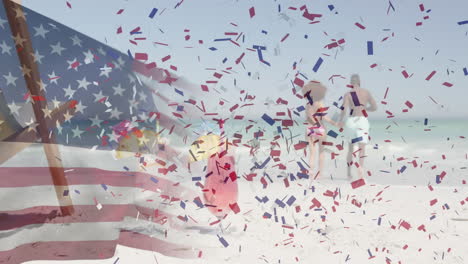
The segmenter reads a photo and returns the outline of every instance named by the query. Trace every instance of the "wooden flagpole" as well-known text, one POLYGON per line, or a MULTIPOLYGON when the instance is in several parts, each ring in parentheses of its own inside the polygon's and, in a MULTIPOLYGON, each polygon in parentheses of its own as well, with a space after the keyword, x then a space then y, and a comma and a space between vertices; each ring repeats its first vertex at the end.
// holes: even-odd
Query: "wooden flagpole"
POLYGON ((20 16, 23 12, 22 6, 10 0, 3 0, 3 2, 12 34, 15 39, 15 45, 20 63, 23 68, 29 70, 29 74, 24 73, 24 78, 32 99, 32 104, 37 124, 37 128, 42 142, 52 178, 62 215, 67 216, 73 214, 74 210, 71 198, 69 194, 68 186, 61 160, 60 153, 58 147, 55 143, 55 137, 52 132, 49 137, 47 120, 43 111, 47 106, 45 99, 45 95, 40 86, 41 82, 38 67, 31 56, 34 52, 27 25, 24 16, 20 16))

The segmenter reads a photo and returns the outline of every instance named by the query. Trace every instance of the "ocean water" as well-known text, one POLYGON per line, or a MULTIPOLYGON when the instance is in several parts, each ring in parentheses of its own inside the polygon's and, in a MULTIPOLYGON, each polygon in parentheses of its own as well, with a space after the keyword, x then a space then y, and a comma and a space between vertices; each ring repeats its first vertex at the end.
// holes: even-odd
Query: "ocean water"
MULTIPOLYGON (((371 141, 367 144, 364 168, 367 181, 382 184, 425 185, 429 184, 454 185, 461 185, 468 180, 468 121, 460 119, 440 120, 429 119, 426 125, 424 119, 406 120, 370 120, 371 127, 370 131, 371 141)), ((300 118, 292 126, 284 129, 278 121, 271 126, 263 120, 237 120, 229 119, 225 124, 224 129, 229 141, 235 139, 234 134, 241 135, 241 142, 237 147, 230 147, 230 155, 235 155, 237 175, 256 173, 261 176, 266 174, 273 180, 292 176, 296 178, 303 168, 309 170, 309 148, 295 150, 293 146, 305 140, 305 126, 300 118), (256 163, 261 164, 269 159, 271 148, 282 151, 279 160, 275 161, 271 158, 262 169, 256 168, 256 163), (275 136, 277 145, 273 147, 272 143, 275 136), (280 169, 279 164, 284 165, 286 169, 280 169), (257 150, 253 151, 248 146, 253 146, 257 150)), ((117 148, 117 143, 113 142, 105 147, 100 146, 102 131, 109 132, 116 122, 107 124, 99 128, 90 128, 90 120, 63 124, 62 134, 58 136, 59 143, 83 147, 110 150, 117 148), (85 131, 80 137, 72 137, 72 130, 78 127, 85 131)), ((320 180, 348 181, 346 154, 348 150, 348 144, 343 136, 339 135, 335 138, 327 137, 335 145, 326 147, 324 168, 321 172, 320 180), (335 144, 344 144, 344 151, 339 151, 335 144)), ((188 156, 190 145, 201 135, 209 133, 220 134, 219 126, 213 120, 196 120, 186 130, 187 138, 173 134, 168 136, 168 129, 161 134, 167 144, 180 151, 181 167, 185 166, 182 161, 184 156, 188 156)), ((352 166, 351 175, 353 179, 357 179, 357 169, 352 166)), ((153 154, 158 153, 158 147, 154 145, 148 147, 153 154)), ((318 172, 317 164, 313 164, 312 172, 314 176, 318 172)), ((332 126, 328 126, 326 130, 340 131, 332 126)))
MULTIPOLYGON (((367 179, 372 182, 383 184, 401 184, 422 185, 427 184, 460 185, 468 180, 468 120, 456 119, 440 120, 425 119, 403 120, 371 120, 370 135, 371 139, 366 147, 365 169, 367 179)), ((282 136, 277 141, 281 147, 274 147, 281 151, 281 161, 276 163, 270 160, 270 164, 262 173, 278 174, 281 178, 291 173, 296 174, 300 169, 298 162, 308 169, 307 165, 309 152, 304 153, 304 149, 297 151, 291 146, 305 140, 305 127, 300 120, 293 126, 279 133, 276 123, 271 126, 262 120, 240 121, 235 120, 230 123, 229 119, 225 125, 226 134, 231 138, 236 133, 242 135, 242 143, 249 145, 259 144, 259 150, 252 156, 249 148, 241 146, 235 149, 236 155, 241 168, 241 173, 249 173, 255 162, 260 163, 266 160, 270 156, 271 142, 276 135, 282 136), (279 163, 287 166, 287 172, 272 168, 279 163), (254 133, 262 130, 263 136, 256 139, 254 133), (247 132, 246 127, 253 125, 247 132)), ((335 146, 327 147, 324 170, 321 174, 321 179, 348 180, 346 156, 348 144, 345 138, 340 135, 336 138, 328 137, 328 141, 338 144, 344 144, 345 150, 339 151, 335 146), (332 161, 331 152, 338 154, 332 161)), ((214 133, 219 133, 214 123, 208 124, 204 122, 191 126, 200 128, 198 133, 210 131, 214 133)), ((352 179, 356 179, 357 173, 354 167, 351 172, 352 179)), ((338 128, 329 125, 326 129, 338 132, 338 128)), ((315 163, 314 175, 318 169, 315 163)))

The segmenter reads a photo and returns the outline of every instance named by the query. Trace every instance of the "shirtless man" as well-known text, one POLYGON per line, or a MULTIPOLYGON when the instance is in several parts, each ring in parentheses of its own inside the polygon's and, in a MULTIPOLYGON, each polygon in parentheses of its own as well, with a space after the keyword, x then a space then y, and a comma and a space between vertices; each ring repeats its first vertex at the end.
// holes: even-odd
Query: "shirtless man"
POLYGON ((340 126, 343 127, 343 120, 346 114, 347 118, 344 125, 344 131, 349 143, 347 158, 348 168, 348 177, 351 178, 351 164, 353 159, 353 155, 355 143, 357 143, 359 150, 359 161, 358 174, 359 178, 363 178, 363 172, 365 153, 365 147, 369 140, 369 123, 367 119, 367 112, 373 112, 377 110, 377 105, 374 99, 368 90, 360 87, 360 76, 354 73, 351 77, 351 85, 353 86, 351 91, 345 94, 344 98, 343 107, 339 121, 340 126))

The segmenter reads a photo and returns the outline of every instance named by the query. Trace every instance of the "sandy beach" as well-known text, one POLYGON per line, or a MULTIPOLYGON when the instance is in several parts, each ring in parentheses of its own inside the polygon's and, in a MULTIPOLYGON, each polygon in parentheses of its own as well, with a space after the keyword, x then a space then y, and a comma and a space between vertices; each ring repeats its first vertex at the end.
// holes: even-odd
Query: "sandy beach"
MULTIPOLYGON (((277 167, 268 166, 262 170, 253 170, 259 175, 248 181, 240 176, 238 180, 239 188, 238 203, 240 210, 238 214, 231 213, 219 223, 211 224, 217 219, 205 209, 200 209, 191 201, 187 201, 184 210, 176 202, 164 208, 175 215, 184 214, 196 219, 197 223, 191 220, 181 225, 181 230, 169 231, 165 239, 182 243, 201 257, 193 259, 177 259, 154 252, 118 246, 113 258, 100 260, 78 261, 34 261, 26 263, 138 263, 368 263, 465 263, 468 256, 464 241, 468 233, 468 188, 463 186, 428 184, 411 185, 378 183, 378 176, 367 177, 365 185, 353 189, 351 183, 344 176, 333 179, 322 178, 312 182, 289 175, 287 183, 277 167), (272 180, 265 186, 259 181, 263 173, 267 173, 272 180), (226 247, 221 243, 220 238, 227 242, 226 247)), ((138 165, 133 159, 113 160, 111 152, 95 150, 87 152, 87 158, 101 161, 98 168, 112 170, 122 170, 122 165, 138 172, 138 165)), ((24 160, 29 160, 32 166, 46 166, 45 160, 31 159, 40 148, 33 146, 24 151, 21 157, 15 157, 2 166, 9 167, 20 166, 24 160)), ((67 147, 62 147, 65 167, 84 166, 83 149, 67 147)), ((152 224, 136 217, 126 219, 120 225, 150 232, 154 231, 152 224)), ((151 208, 148 199, 157 197, 159 193, 151 192, 133 195, 134 203, 151 208)), ((182 184, 196 191, 189 177, 179 177, 182 184)), ((101 191, 99 199, 117 199, 109 193, 101 191)), ((118 188, 108 186, 109 190, 118 193, 118 188)), ((394 169, 389 175, 398 176, 394 169)), ((83 186, 74 186, 77 190, 83 186)))

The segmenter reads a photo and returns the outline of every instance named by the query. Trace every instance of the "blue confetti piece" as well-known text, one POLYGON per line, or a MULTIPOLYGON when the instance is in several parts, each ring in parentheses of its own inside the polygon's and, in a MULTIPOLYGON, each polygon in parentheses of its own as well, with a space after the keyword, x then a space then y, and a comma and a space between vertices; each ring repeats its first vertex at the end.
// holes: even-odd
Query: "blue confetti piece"
POLYGON ((129 168, 126 166, 122 167, 127 171, 129 171, 129 168))
POLYGON ((176 111, 183 111, 184 110, 184 106, 182 105, 178 105, 176 109, 178 110, 176 111))
POLYGON ((268 62, 262 59, 261 61, 260 59, 260 61, 268 66, 270 66, 272 65, 268 62))
POLYGON ((282 223, 284 225, 286 225, 286 222, 284 216, 281 217, 282 223))
POLYGON ((331 137, 336 138, 338 135, 335 131, 331 130, 326 134, 331 137))
POLYGON ((378 224, 380 227, 381 223, 381 219, 383 218, 379 217, 378 220, 378 224))
POLYGON ((320 56, 313 68, 313 71, 316 72, 317 72, 323 62, 323 60, 320 56))
POLYGON ((305 107, 304 106, 300 106, 296 108, 296 111, 301 112, 305 110, 305 107))
POLYGON ((202 202, 201 202, 200 198, 196 197, 198 198, 193 199, 193 201, 199 208, 203 208, 204 207, 202 202))
POLYGON ((192 177, 192 181, 201 181, 201 177, 192 177))
POLYGON ((230 38, 223 38, 219 39, 215 39, 214 41, 229 41, 232 39, 230 38))
POLYGON ((306 169, 301 162, 297 161, 297 163, 301 171, 305 171, 306 169))
POLYGON ((175 92, 183 96, 184 96, 184 95, 183 91, 179 90, 176 88, 174 88, 175 92))
POLYGON ((450 209, 450 206, 449 208, 448 204, 443 205, 448 209, 450 209))
POLYGON ((468 70, 465 66, 465 68, 463 68, 464 74, 466 76, 468 76, 468 70))
POLYGON ((81 194, 79 190, 75 190, 75 193, 80 194, 81 194))
POLYGON ((229 59, 226 58, 224 58, 222 62, 223 64, 229 59))
POLYGON ((373 51, 373 42, 371 41, 367 41, 367 47, 368 55, 372 55, 374 54, 373 51))
POLYGON ((292 196, 287 200, 286 204, 289 206, 291 206, 296 200, 297 199, 293 196, 292 196))
POLYGON ((434 215, 430 217, 430 220, 432 220, 436 218, 436 215, 434 215))
POLYGON ((334 10, 334 5, 328 5, 329 10, 332 11, 334 10))
POLYGON ((267 196, 264 196, 262 199, 263 204, 264 203, 267 203, 269 200, 267 196))
POLYGON ((266 34, 268 34, 268 32, 264 30, 262 30, 261 33, 266 34))
POLYGON ((266 50, 266 47, 264 46, 257 45, 253 45, 253 49, 260 50, 266 50))
POLYGON ((185 209, 186 208, 186 204, 182 201, 180 201, 180 204, 181 208, 185 209))
POLYGON ((278 11, 280 14, 281 10, 281 6, 282 5, 278 4, 278 11))
POLYGON ((295 181, 296 179, 295 175, 291 173, 289 174, 290 178, 290 181, 295 181))
POLYGON ((304 74, 300 73, 299 73, 304 79, 308 80, 308 79, 304 74))
POLYGON ((266 122, 271 126, 275 123, 275 120, 274 120, 266 114, 263 114, 262 119, 266 122))
POLYGON ((305 37, 303 38, 308 39, 308 35, 307 34, 303 36, 305 37))
POLYGON ((105 184, 101 184, 102 187, 106 192, 108 188, 105 184))
POLYGON ((69 190, 64 190, 63 192, 63 196, 68 196, 69 194, 69 190))
POLYGON ((439 175, 437 175, 436 178, 436 183, 439 184, 441 183, 441 180, 439 175))
POLYGON ((407 167, 406 166, 402 166, 400 170, 400 173, 403 173, 406 169, 407 167))
POLYGON ((209 50, 214 51, 218 50, 214 47, 210 47, 209 50))
POLYGON ((309 175, 305 173, 302 173, 298 172, 297 175, 298 178, 301 179, 309 179, 309 175))
POLYGON ((152 177, 149 178, 155 183, 158 183, 159 182, 156 178, 152 177))
POLYGON ((132 53, 131 54, 130 50, 127 50, 127 53, 131 60, 134 60, 132 53))
POLYGON ((281 126, 277 126, 277 132, 280 134, 282 134, 282 131, 281 126))
POLYGON ((276 198, 275 203, 282 208, 286 207, 285 206, 285 205, 281 200, 277 199, 276 198))
POLYGON ((265 218, 270 219, 272 215, 266 212, 263 214, 263 218, 265 218))
POLYGON ((428 123, 428 119, 426 118, 425 118, 424 123, 425 127, 428 123))
POLYGON ((464 20, 466 21, 461 21, 456 24, 460 25, 463 25, 468 24, 468 20, 464 20))
POLYGON ((363 140, 362 136, 360 137, 359 137, 352 139, 352 143, 354 143, 359 142, 363 140))
POLYGON ((114 262, 113 264, 117 264, 119 260, 119 256, 114 262))
POLYGON ((157 8, 153 8, 150 14, 149 13, 149 18, 152 18, 150 19, 154 18, 154 17, 156 14, 158 10, 157 8))
POLYGON ((109 56, 116 60, 119 58, 119 54, 116 52, 112 50, 108 50, 107 52, 107 56, 109 56))

